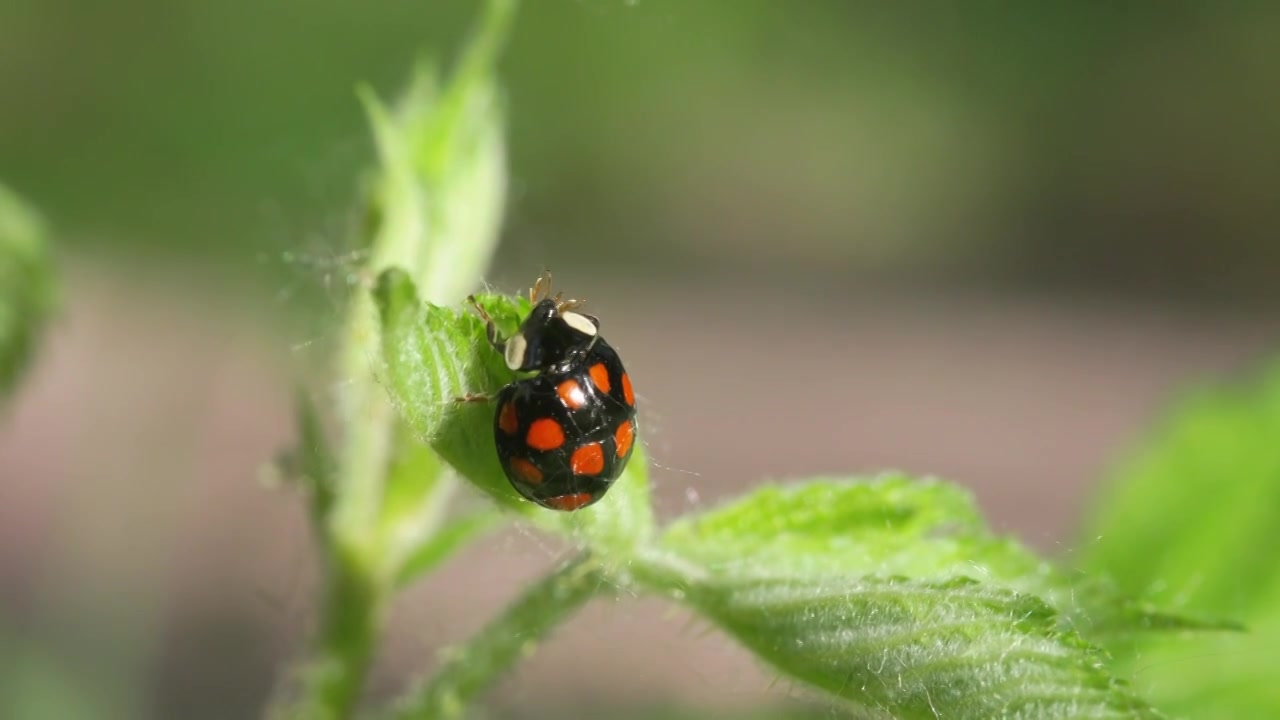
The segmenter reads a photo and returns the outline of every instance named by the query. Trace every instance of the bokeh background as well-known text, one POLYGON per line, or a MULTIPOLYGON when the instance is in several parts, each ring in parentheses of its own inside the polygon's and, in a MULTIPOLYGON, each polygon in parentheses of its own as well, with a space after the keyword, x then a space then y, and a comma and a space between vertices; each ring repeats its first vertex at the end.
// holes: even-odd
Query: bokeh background
MULTIPOLYGON (((515 291, 549 266, 560 285, 588 298, 637 380, 661 512, 670 518, 771 479, 894 469, 945 476, 972 488, 994 525, 1070 562, 1090 492, 1181 387, 1252 365, 1274 348, 1280 284, 1280 3, 897 3, 638 0, 552 0, 523 7, 502 66, 509 100, 512 199, 492 286, 515 291)), ((290 394, 298 373, 324 366, 346 280, 358 182, 373 153, 354 87, 362 81, 393 95, 418 56, 450 57, 475 9, 472 3, 8 0, 0 5, 0 177, 39 206, 54 225, 64 288, 61 312, 25 388, 0 418, 0 715, 9 718, 235 718, 256 716, 311 625, 316 572, 300 498, 262 481, 261 467, 291 441, 290 394)), ((793 693, 730 643, 655 602, 594 603, 500 686, 488 703, 498 717, 596 717, 602 708, 672 705, 706 715, 784 701, 793 693)), ((400 602, 370 693, 388 693, 499 609, 523 583, 564 556, 556 542, 516 529, 481 542, 400 602)))

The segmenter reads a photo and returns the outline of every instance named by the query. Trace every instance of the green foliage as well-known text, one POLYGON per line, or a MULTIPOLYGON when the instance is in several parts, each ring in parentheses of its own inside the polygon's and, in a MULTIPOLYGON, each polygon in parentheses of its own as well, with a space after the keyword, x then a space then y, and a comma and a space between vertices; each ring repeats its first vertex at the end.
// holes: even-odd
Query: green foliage
MULTIPOLYGON (((541 579, 487 627, 448 655, 438 673, 408 693, 393 711, 402 720, 459 716, 484 689, 583 604, 600 594, 650 592, 681 603, 730 634, 774 668, 855 714, 909 718, 1027 718, 1156 717, 1155 711, 1126 687, 1091 642, 1096 634, 1204 625, 1154 610, 1107 585, 1066 574, 1017 543, 990 533, 968 494, 948 484, 893 475, 869 480, 820 479, 757 491, 734 503, 657 529, 651 508, 646 458, 640 446, 606 498, 573 514, 548 511, 522 499, 508 484, 493 447, 493 394, 517 378, 486 340, 484 324, 461 300, 487 266, 497 235, 505 188, 501 110, 491 65, 514 3, 490 0, 482 26, 446 87, 424 66, 394 112, 365 94, 381 160, 373 196, 368 263, 352 299, 339 365, 345 381, 338 414, 341 439, 330 443, 317 414, 302 402, 295 472, 306 480, 326 561, 326 603, 314 660, 304 669, 304 699, 288 713, 303 718, 344 718, 353 713, 390 596, 506 517, 529 523, 570 540, 580 552, 572 562, 541 579), (489 502, 484 509, 450 517, 449 500, 459 480, 489 502)), ((526 299, 485 293, 476 299, 505 335, 514 332, 531 307, 526 299)))
POLYGON ((1102 717, 1122 711, 1139 718, 1150 711, 1106 672, 1100 655, 1059 624, 1056 610, 1030 592, 1061 598, 1067 582, 1054 568, 1012 541, 996 538, 986 530, 968 495, 952 485, 891 475, 869 481, 819 480, 787 487, 768 487, 706 514, 676 521, 661 537, 662 564, 678 570, 679 581, 665 580, 695 607, 785 673, 820 687, 866 710, 880 710, 898 717, 932 717, 935 707, 957 717, 1102 717))
MULTIPOLYGON (((909 717, 929 717, 938 706, 957 717, 1147 717, 1155 714, 1108 671, 1104 657, 1072 630, 1092 626, 1083 619, 1108 616, 1122 631, 1195 624, 1177 617, 1157 614, 1097 584, 1070 577, 1013 541, 990 534, 967 493, 945 483, 891 475, 867 481, 822 479, 785 487, 767 487, 725 507, 675 522, 654 540, 643 457, 637 456, 612 492, 597 506, 572 514, 546 512, 518 498, 504 477, 492 447, 493 408, 488 402, 458 402, 465 396, 491 396, 516 377, 486 342, 483 325, 473 312, 423 303, 407 274, 389 269, 379 277, 375 297, 381 316, 385 388, 410 431, 501 508, 572 539, 591 551, 594 582, 571 594, 575 606, 599 591, 620 585, 661 593, 682 601, 730 633, 785 674, 829 692, 854 706, 909 717)), ((518 656, 527 639, 541 636, 568 614, 534 591, 535 601, 521 602, 460 652, 466 668, 453 666, 403 707, 404 717, 434 717, 471 696, 518 656)), ((477 300, 507 334, 530 308, 525 299, 484 294, 477 300)), ((425 550, 432 566, 457 545, 425 550)))
POLYGON ((971 577, 988 584, 1043 597, 1060 610, 1060 629, 1104 633, 1149 629, 1230 627, 1225 623, 1165 614, 1149 603, 1141 603, 1094 578, 1070 574, 1011 539, 994 536, 987 528, 969 493, 952 484, 891 474, 866 482, 818 480, 790 487, 767 487, 712 513, 676 521, 663 536, 664 546, 706 567, 713 574, 735 579, 796 579, 872 573, 930 580, 971 577))
MULTIPOLYGON (((407 273, 422 296, 428 299, 454 299, 477 285, 496 245, 506 190, 504 115, 493 74, 493 64, 514 10, 513 0, 491 0, 478 32, 443 89, 431 65, 420 64, 405 95, 394 109, 385 106, 369 89, 362 92, 378 150, 379 170, 371 181, 369 258, 365 266, 369 286, 380 272, 393 267, 407 273)), ((388 537, 414 536, 413 528, 378 528, 377 516, 388 522, 407 517, 414 525, 436 505, 434 494, 448 494, 452 482, 423 467, 401 473, 406 483, 420 485, 414 494, 406 487, 395 488, 400 506, 412 505, 415 494, 422 507, 388 514, 380 508, 387 493, 388 466, 416 454, 415 463, 433 462, 400 442, 403 431, 380 385, 381 323, 369 288, 359 288, 352 297, 341 361, 344 382, 341 401, 345 438, 338 460, 337 483, 343 488, 331 522, 342 543, 365 545, 365 552, 388 537), (413 477, 432 477, 430 482, 415 483, 413 477)))
MULTIPOLYGON (((488 444, 492 423, 492 408, 486 403, 460 401, 468 394, 490 395, 515 378, 485 340, 484 325, 476 315, 422 303, 410 278, 400 271, 389 270, 380 277, 375 294, 382 318, 383 354, 387 387, 404 421, 423 442, 433 445, 449 463, 496 500, 515 508, 522 505, 510 488, 488 444)), ((508 332, 513 332, 521 314, 529 308, 484 295, 478 300, 508 332)))
POLYGON ((833 576, 802 581, 780 580, 719 581, 689 593, 693 605, 782 672, 846 700, 864 713, 902 718, 1072 718, 1157 717, 1152 709, 1133 695, 1106 670, 1101 655, 1073 637, 1056 632, 1054 610, 1036 598, 965 579, 936 584, 903 579, 878 580, 855 576, 833 576))
POLYGON ((1274 366, 1251 382, 1200 392, 1188 398, 1138 454, 1121 467, 1115 480, 1098 502, 1096 515, 1086 532, 1089 568, 1111 577, 1122 590, 1189 612, 1239 617, 1248 627, 1248 633, 1182 637, 1143 637, 1116 648, 1140 674, 1140 683, 1170 711, 1197 718, 1280 717, 1280 688, 1273 679, 1280 673, 1280 566, 1275 561, 1276 532, 1280 525, 1280 366, 1274 366))
MULTIPOLYGON (((929 717, 936 706, 957 717, 1079 717, 1150 716, 1154 713, 1106 670, 1103 657, 1059 619, 1059 608, 1086 617, 1093 613, 1123 618, 1129 602, 1109 592, 1080 592, 1071 578, 1016 543, 990 534, 967 494, 951 485, 894 475, 868 481, 823 479, 785 487, 767 487, 724 507, 677 521, 653 540, 642 457, 634 460, 613 491, 597 505, 574 514, 550 513, 519 499, 504 478, 492 446, 493 406, 454 400, 467 395, 490 395, 515 378, 485 340, 483 326, 473 314, 419 302, 407 276, 391 270, 382 276, 376 296, 383 314, 387 388, 410 427, 477 488, 506 508, 550 530, 565 533, 588 549, 610 584, 661 593, 682 601, 728 631, 785 674, 825 690, 855 706, 905 717, 929 717)), ((478 300, 508 333, 529 306, 525 300, 488 295, 478 300)), ((498 668, 477 669, 478 657, 516 657, 490 651, 469 653, 469 673, 492 673, 498 668)), ((520 613, 521 617, 559 622, 563 615, 520 613)), ((537 623, 515 637, 539 636, 548 629, 537 623)), ((1142 629, 1141 616, 1129 615, 1124 629, 1142 629)), ((484 642, 511 634, 489 629, 484 642)))
MULTIPOLYGON (((355 709, 390 596, 406 581, 436 565, 483 528, 484 522, 448 523, 445 513, 456 484, 454 473, 430 447, 418 441, 394 410, 382 383, 385 370, 381 315, 371 292, 378 274, 391 267, 404 275, 414 297, 455 298, 477 285, 497 242, 506 189, 504 117, 492 69, 514 10, 514 0, 489 0, 479 30, 443 88, 431 66, 419 64, 408 91, 393 110, 367 90, 362 92, 378 151, 379 167, 370 182, 367 258, 363 279, 352 292, 339 355, 338 441, 330 442, 316 413, 304 402, 299 411, 300 446, 292 455, 293 469, 311 495, 312 521, 323 548, 326 573, 324 605, 313 659, 301 671, 301 698, 275 709, 279 715, 311 719, 348 717, 355 709)), ((443 358, 423 365, 446 372, 443 358)))
MULTIPOLYGON (((621 708, 608 705, 601 707, 583 707, 583 703, 575 701, 572 705, 574 711, 588 717, 605 717, 614 720, 705 720, 707 714, 705 710, 665 705, 640 705, 630 704, 621 708), (595 715, 585 715, 592 711, 595 715)), ((730 720, 831 720, 831 713, 823 707, 789 702, 775 706, 756 707, 716 714, 730 720)), ((524 716, 503 714, 497 718, 515 718, 524 716)))
MULTIPOLYGON (((386 388, 408 426, 466 479, 505 507, 535 520, 539 525, 585 541, 595 547, 606 545, 616 550, 607 557, 623 559, 650 535, 653 527, 642 448, 633 451, 633 459, 613 490, 589 512, 564 515, 545 511, 519 497, 505 477, 492 446, 493 408, 490 402, 460 402, 466 396, 492 396, 517 377, 486 341, 484 325, 474 313, 421 303, 408 276, 392 269, 381 276, 376 294, 383 321, 383 355, 386 365, 386 388)), ((483 294, 476 299, 505 333, 513 333, 530 306, 526 299, 483 294)))
POLYGON ((52 263, 43 222, 29 206, 4 186, 0 184, 0 400, 12 390, 31 359, 41 331, 54 309, 54 283, 52 263))
POLYGON ((1035 591, 1055 570, 1014 542, 992 536, 986 529, 968 493, 955 486, 935 480, 917 480, 897 473, 865 481, 817 479, 796 485, 763 487, 739 500, 704 514, 676 520, 662 535, 662 547, 700 565, 713 576, 737 580, 787 580, 873 574, 935 580, 969 575, 987 582, 1035 591))

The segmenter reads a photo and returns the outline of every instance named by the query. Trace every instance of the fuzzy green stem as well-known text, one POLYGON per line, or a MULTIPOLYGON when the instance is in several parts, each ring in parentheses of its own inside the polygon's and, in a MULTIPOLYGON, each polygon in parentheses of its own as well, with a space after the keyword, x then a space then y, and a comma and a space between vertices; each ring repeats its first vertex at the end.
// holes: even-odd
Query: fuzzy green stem
MULTIPOLYGON (((413 136, 423 129, 412 125, 399 129, 411 139, 396 147, 405 154, 435 158, 436 162, 403 162, 404 158, 393 159, 387 171, 392 177, 383 199, 385 216, 399 218, 402 222, 389 221, 374 241, 366 271, 369 282, 387 268, 400 267, 414 277, 421 297, 434 302, 451 302, 466 294, 474 280, 458 266, 475 265, 482 270, 490 255, 501 211, 501 193, 492 207, 466 197, 463 202, 493 216, 473 229, 474 237, 448 227, 441 204, 448 195, 445 184, 456 178, 447 169, 468 144, 460 139, 477 129, 466 124, 478 121, 464 112, 477 96, 484 95, 498 53, 509 31, 516 5, 515 0, 490 0, 444 94, 431 107, 414 110, 430 112, 433 120, 425 138, 413 136), (411 178, 395 174, 408 166, 411 178)), ((339 479, 342 496, 331 521, 336 540, 363 554, 378 552, 370 533, 380 511, 397 418, 378 376, 381 351, 379 318, 370 292, 363 288, 353 296, 343 347, 341 374, 347 379, 343 397, 348 435, 340 458, 339 479)))
POLYGON ((359 563, 350 558, 333 557, 326 579, 326 596, 315 659, 306 676, 305 699, 293 716, 301 720, 337 720, 352 716, 359 700, 367 670, 372 658, 385 606, 386 594, 381 580, 366 573, 359 563))
POLYGON ((604 582, 603 573, 590 558, 581 557, 548 575, 530 588, 498 618, 483 629, 463 646, 451 651, 445 663, 429 684, 409 696, 392 716, 396 720, 434 720, 461 716, 471 701, 506 672, 517 660, 532 653, 538 642, 569 616, 598 593, 604 582))
MULTIPOLYGON (((314 659, 305 677, 299 709, 307 720, 341 720, 353 714, 375 649, 385 609, 415 545, 428 542, 439 527, 454 483, 437 467, 429 480, 416 476, 407 484, 394 477, 396 462, 426 448, 407 446, 399 417, 383 385, 381 326, 368 284, 353 292, 339 358, 339 374, 343 378, 340 411, 344 436, 335 454, 332 502, 318 507, 315 519, 326 555, 326 582, 314 659)), ((362 274, 370 281, 388 268, 401 268, 415 279, 424 300, 452 303, 467 293, 487 265, 497 239, 505 191, 505 175, 501 104, 491 75, 511 22, 517 0, 489 0, 446 88, 438 94, 430 69, 421 67, 401 106, 391 113, 370 93, 365 96, 379 149, 381 173, 374 199, 381 221, 370 243, 370 256, 362 274)))

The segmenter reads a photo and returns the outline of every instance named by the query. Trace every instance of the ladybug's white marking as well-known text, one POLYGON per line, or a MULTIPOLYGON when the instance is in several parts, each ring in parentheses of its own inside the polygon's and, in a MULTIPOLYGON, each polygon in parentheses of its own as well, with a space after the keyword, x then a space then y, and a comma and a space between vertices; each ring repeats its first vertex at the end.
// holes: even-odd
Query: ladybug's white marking
POLYGON ((588 336, 595 336, 598 331, 596 325, 588 318, 580 314, 572 312, 563 312, 561 317, 567 325, 577 331, 588 336))
POLYGON ((504 357, 507 367, 512 370, 519 370, 524 364, 527 348, 527 342, 521 333, 517 333, 509 338, 506 342, 504 357))

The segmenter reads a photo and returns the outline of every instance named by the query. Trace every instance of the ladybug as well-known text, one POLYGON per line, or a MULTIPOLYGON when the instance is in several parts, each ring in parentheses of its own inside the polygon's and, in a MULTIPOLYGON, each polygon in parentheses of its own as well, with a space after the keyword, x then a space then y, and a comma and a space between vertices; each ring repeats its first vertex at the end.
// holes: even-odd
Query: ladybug
POLYGON ((623 471, 633 451, 637 433, 635 401, 631 381, 616 351, 601 337, 598 318, 576 312, 582 302, 550 295, 551 275, 545 272, 528 292, 533 308, 514 335, 500 340, 494 322, 473 298, 468 298, 486 323, 488 341, 512 371, 535 374, 510 383, 497 394, 494 417, 494 435, 498 459, 510 483, 523 497, 551 510, 576 511, 600 500, 623 471))

